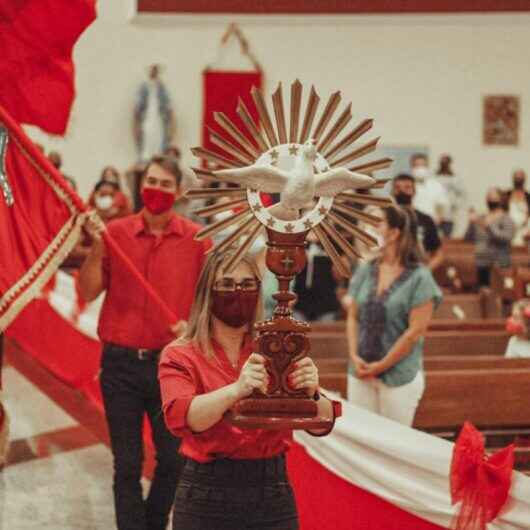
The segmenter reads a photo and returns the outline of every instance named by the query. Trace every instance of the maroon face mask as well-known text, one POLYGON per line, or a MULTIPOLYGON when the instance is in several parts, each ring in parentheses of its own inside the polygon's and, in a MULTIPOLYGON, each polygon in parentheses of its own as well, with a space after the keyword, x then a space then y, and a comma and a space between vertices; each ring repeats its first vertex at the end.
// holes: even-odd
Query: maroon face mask
POLYGON ((255 314, 259 291, 245 291, 239 290, 226 292, 213 290, 212 314, 227 325, 234 328, 239 328, 253 320, 255 314))

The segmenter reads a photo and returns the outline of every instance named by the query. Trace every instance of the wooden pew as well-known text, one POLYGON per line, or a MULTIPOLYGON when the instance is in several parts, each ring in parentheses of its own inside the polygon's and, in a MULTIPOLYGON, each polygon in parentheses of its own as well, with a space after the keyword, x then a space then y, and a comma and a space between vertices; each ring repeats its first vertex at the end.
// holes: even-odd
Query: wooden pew
POLYGON ((491 283, 492 290, 505 302, 513 302, 522 298, 526 298, 530 297, 530 267, 515 266, 509 269, 501 269, 496 267, 492 270, 491 283))
MULTIPOLYGON (((482 359, 467 359, 457 368, 445 368, 451 360, 437 359, 438 367, 433 370, 433 364, 426 372, 426 389, 416 415, 414 426, 423 430, 434 431, 458 429, 467 419, 480 428, 500 429, 526 426, 530 429, 530 400, 522 397, 530 395, 530 359, 492 359, 483 357, 482 359)), ((321 386, 339 392, 345 397, 347 388, 346 371, 321 373, 321 386)))
MULTIPOLYGON (((424 358, 424 368, 426 372, 436 371, 459 370, 469 370, 473 371, 503 369, 530 369, 530 359, 524 358, 509 358, 499 355, 481 355, 446 356, 429 356, 424 358)), ((329 374, 347 374, 348 358, 344 357, 336 357, 332 358, 318 358, 314 360, 319 370, 320 376, 326 376, 329 374)))
MULTIPOLYGON (((448 355, 452 356, 471 355, 503 355, 506 349, 509 337, 506 331, 473 331, 429 331, 425 337, 424 356, 433 356, 448 355)), ((313 359, 320 358, 346 358, 348 354, 348 345, 345 333, 339 332, 312 332, 309 336, 311 343, 310 353, 313 359)))
MULTIPOLYGON (((455 320, 454 318, 448 319, 439 318, 430 322, 429 327, 429 331, 469 331, 474 330, 479 331, 500 330, 504 330, 506 324, 504 318, 473 319, 455 320)), ((336 321, 332 322, 309 322, 312 332, 330 332, 345 333, 345 321, 336 321)))
MULTIPOLYGON (((465 291, 476 290, 478 282, 476 270, 474 243, 469 243, 463 240, 448 240, 443 243, 444 262, 435 273, 435 278, 441 286, 450 289, 456 290, 460 289, 465 291)), ((518 246, 512 248, 512 261, 513 267, 527 267, 530 263, 530 255, 526 246, 518 246)))
POLYGON ((523 397, 530 395, 530 368, 502 368, 504 369, 478 370, 447 370, 427 371, 426 376, 426 389, 415 418, 414 427, 429 430, 459 428, 467 419, 480 428, 500 428, 530 425, 530 400, 523 397))
POLYGON ((492 318, 500 318, 502 315, 502 305, 499 296, 489 289, 483 289, 479 294, 454 294, 446 295, 441 304, 435 312, 433 318, 436 319, 451 319, 451 318, 463 320, 469 319, 492 318))

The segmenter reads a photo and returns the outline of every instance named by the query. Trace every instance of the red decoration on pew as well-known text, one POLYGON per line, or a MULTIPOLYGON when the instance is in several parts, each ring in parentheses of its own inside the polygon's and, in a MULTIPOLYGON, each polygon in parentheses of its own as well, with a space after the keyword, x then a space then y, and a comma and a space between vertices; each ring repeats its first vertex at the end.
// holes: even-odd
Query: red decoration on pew
POLYGON ((512 317, 511 317, 506 320, 506 331, 511 335, 517 335, 522 334, 524 330, 523 326, 521 322, 512 317))
POLYGON ((507 447, 489 456, 485 456, 483 435, 470 423, 466 422, 461 431, 454 448, 450 477, 450 483, 452 503, 462 502, 460 509, 453 522, 453 527, 457 530, 486 530, 486 524, 492 521, 497 517, 507 500, 510 489, 514 460, 514 443, 507 447))

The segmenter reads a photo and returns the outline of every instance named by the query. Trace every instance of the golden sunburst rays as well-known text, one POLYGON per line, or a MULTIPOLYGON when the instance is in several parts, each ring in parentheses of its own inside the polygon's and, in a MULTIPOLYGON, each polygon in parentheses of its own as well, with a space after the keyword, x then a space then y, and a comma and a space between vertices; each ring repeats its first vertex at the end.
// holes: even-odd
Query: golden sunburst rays
POLYGON ((211 142, 219 148, 225 151, 231 155, 236 161, 241 163, 246 166, 247 165, 252 165, 254 161, 250 156, 246 154, 235 145, 227 140, 221 135, 212 129, 213 128, 208 127, 211 142))
POLYGON ((381 223, 382 219, 378 216, 367 213, 355 207, 348 204, 340 203, 338 202, 333 205, 331 211, 341 212, 340 213, 376 227, 381 223))
POLYGON ((354 224, 350 221, 334 212, 329 212, 328 218, 333 221, 336 225, 342 228, 345 232, 362 241, 365 245, 369 247, 373 247, 377 246, 378 242, 374 237, 360 229, 357 225, 354 224))
POLYGON ((219 126, 226 132, 235 140, 240 144, 242 151, 245 151, 256 159, 260 153, 253 145, 248 139, 233 123, 224 113, 218 112, 214 114, 214 119, 219 126))
POLYGON ((250 233, 239 247, 234 253, 228 261, 225 266, 225 272, 232 272, 236 268, 238 264, 244 256, 249 250, 262 231, 264 227, 258 221, 252 229, 250 233))
POLYGON ((317 94, 314 86, 312 86, 308 101, 304 118, 302 128, 301 134, 299 139, 299 143, 303 143, 307 141, 311 130, 318 106, 319 104, 320 98, 317 94))
POLYGON ((216 204, 198 209, 193 211, 194 214, 201 217, 210 217, 215 215, 221 213, 232 210, 237 210, 242 207, 248 206, 247 202, 246 197, 243 196, 227 202, 217 202, 216 204))
POLYGON ((243 223, 253 216, 251 209, 247 207, 242 210, 231 217, 218 221, 204 227, 195 235, 195 239, 202 240, 213 237, 220 232, 235 225, 243 223))
MULTIPOLYGON (((335 244, 324 229, 319 225, 312 228, 314 233, 322 245, 322 246, 330 258, 332 262, 341 276, 346 278, 350 276, 351 272, 349 268, 337 250, 335 244)), ((334 238, 335 241, 338 241, 334 238)))
MULTIPOLYGON (((299 145, 310 139, 314 140, 320 156, 329 167, 346 167, 351 171, 373 176, 375 172, 386 169, 393 163, 391 158, 381 158, 364 162, 360 159, 375 152, 380 138, 362 142, 362 137, 373 128, 373 119, 358 121, 352 125, 352 104, 348 103, 340 110, 342 99, 341 92, 333 92, 319 111, 321 97, 312 85, 304 99, 304 89, 299 80, 295 80, 286 95, 280 82, 276 88, 268 106, 262 92, 256 88, 251 89, 251 100, 256 108, 251 111, 240 97, 235 111, 240 120, 237 124, 222 112, 214 113, 215 129, 208 128, 214 150, 197 147, 191 151, 206 163, 207 169, 192 168, 197 176, 207 183, 229 182, 228 178, 217 176, 212 172, 217 169, 240 168, 254 164, 260 157, 267 156, 265 163, 278 164, 278 149, 289 150, 289 156, 297 156, 299 145)), ((369 194, 371 190, 383 188, 387 180, 378 179, 367 193, 358 193, 354 190, 338 194, 330 208, 322 208, 317 220, 308 218, 303 224, 303 229, 312 230, 332 260, 340 274, 348 276, 349 271, 344 258, 353 261, 358 257, 358 252, 348 239, 356 238, 369 246, 375 246, 376 240, 357 226, 357 222, 378 225, 380 218, 364 212, 355 205, 370 205, 385 209, 393 200, 369 194)), ((198 240, 208 238, 232 228, 231 233, 215 246, 215 250, 224 251, 237 246, 237 250, 231 257, 227 267, 234 268, 259 235, 263 227, 248 203, 247 189, 214 186, 189 191, 187 195, 192 199, 214 200, 220 202, 198 209, 195 214, 206 217, 222 213, 233 212, 232 216, 205 227, 197 235, 198 240)), ((278 221, 273 228, 281 230, 284 223, 278 221)))
POLYGON ((343 192, 336 195, 335 199, 339 201, 345 201, 354 202, 358 204, 379 206, 377 207, 381 208, 386 208, 392 206, 394 203, 394 199, 387 197, 381 197, 357 193, 349 192, 343 192))

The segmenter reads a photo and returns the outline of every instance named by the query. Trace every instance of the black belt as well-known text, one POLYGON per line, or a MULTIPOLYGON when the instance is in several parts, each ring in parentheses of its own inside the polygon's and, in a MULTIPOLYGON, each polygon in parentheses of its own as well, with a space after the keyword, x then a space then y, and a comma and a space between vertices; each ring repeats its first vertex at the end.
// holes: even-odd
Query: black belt
POLYGON ((125 353, 134 357, 140 360, 149 361, 157 361, 160 355, 161 349, 132 348, 111 343, 106 343, 105 347, 108 351, 115 352, 125 353))
POLYGON ((201 478, 207 481, 227 481, 232 484, 243 483, 262 483, 272 480, 276 481, 280 479, 287 482, 287 476, 285 456, 286 455, 282 454, 275 457, 261 459, 249 460, 220 458, 210 462, 204 463, 200 463, 190 458, 187 459, 182 473, 181 478, 192 479, 193 482, 201 482, 201 478))

